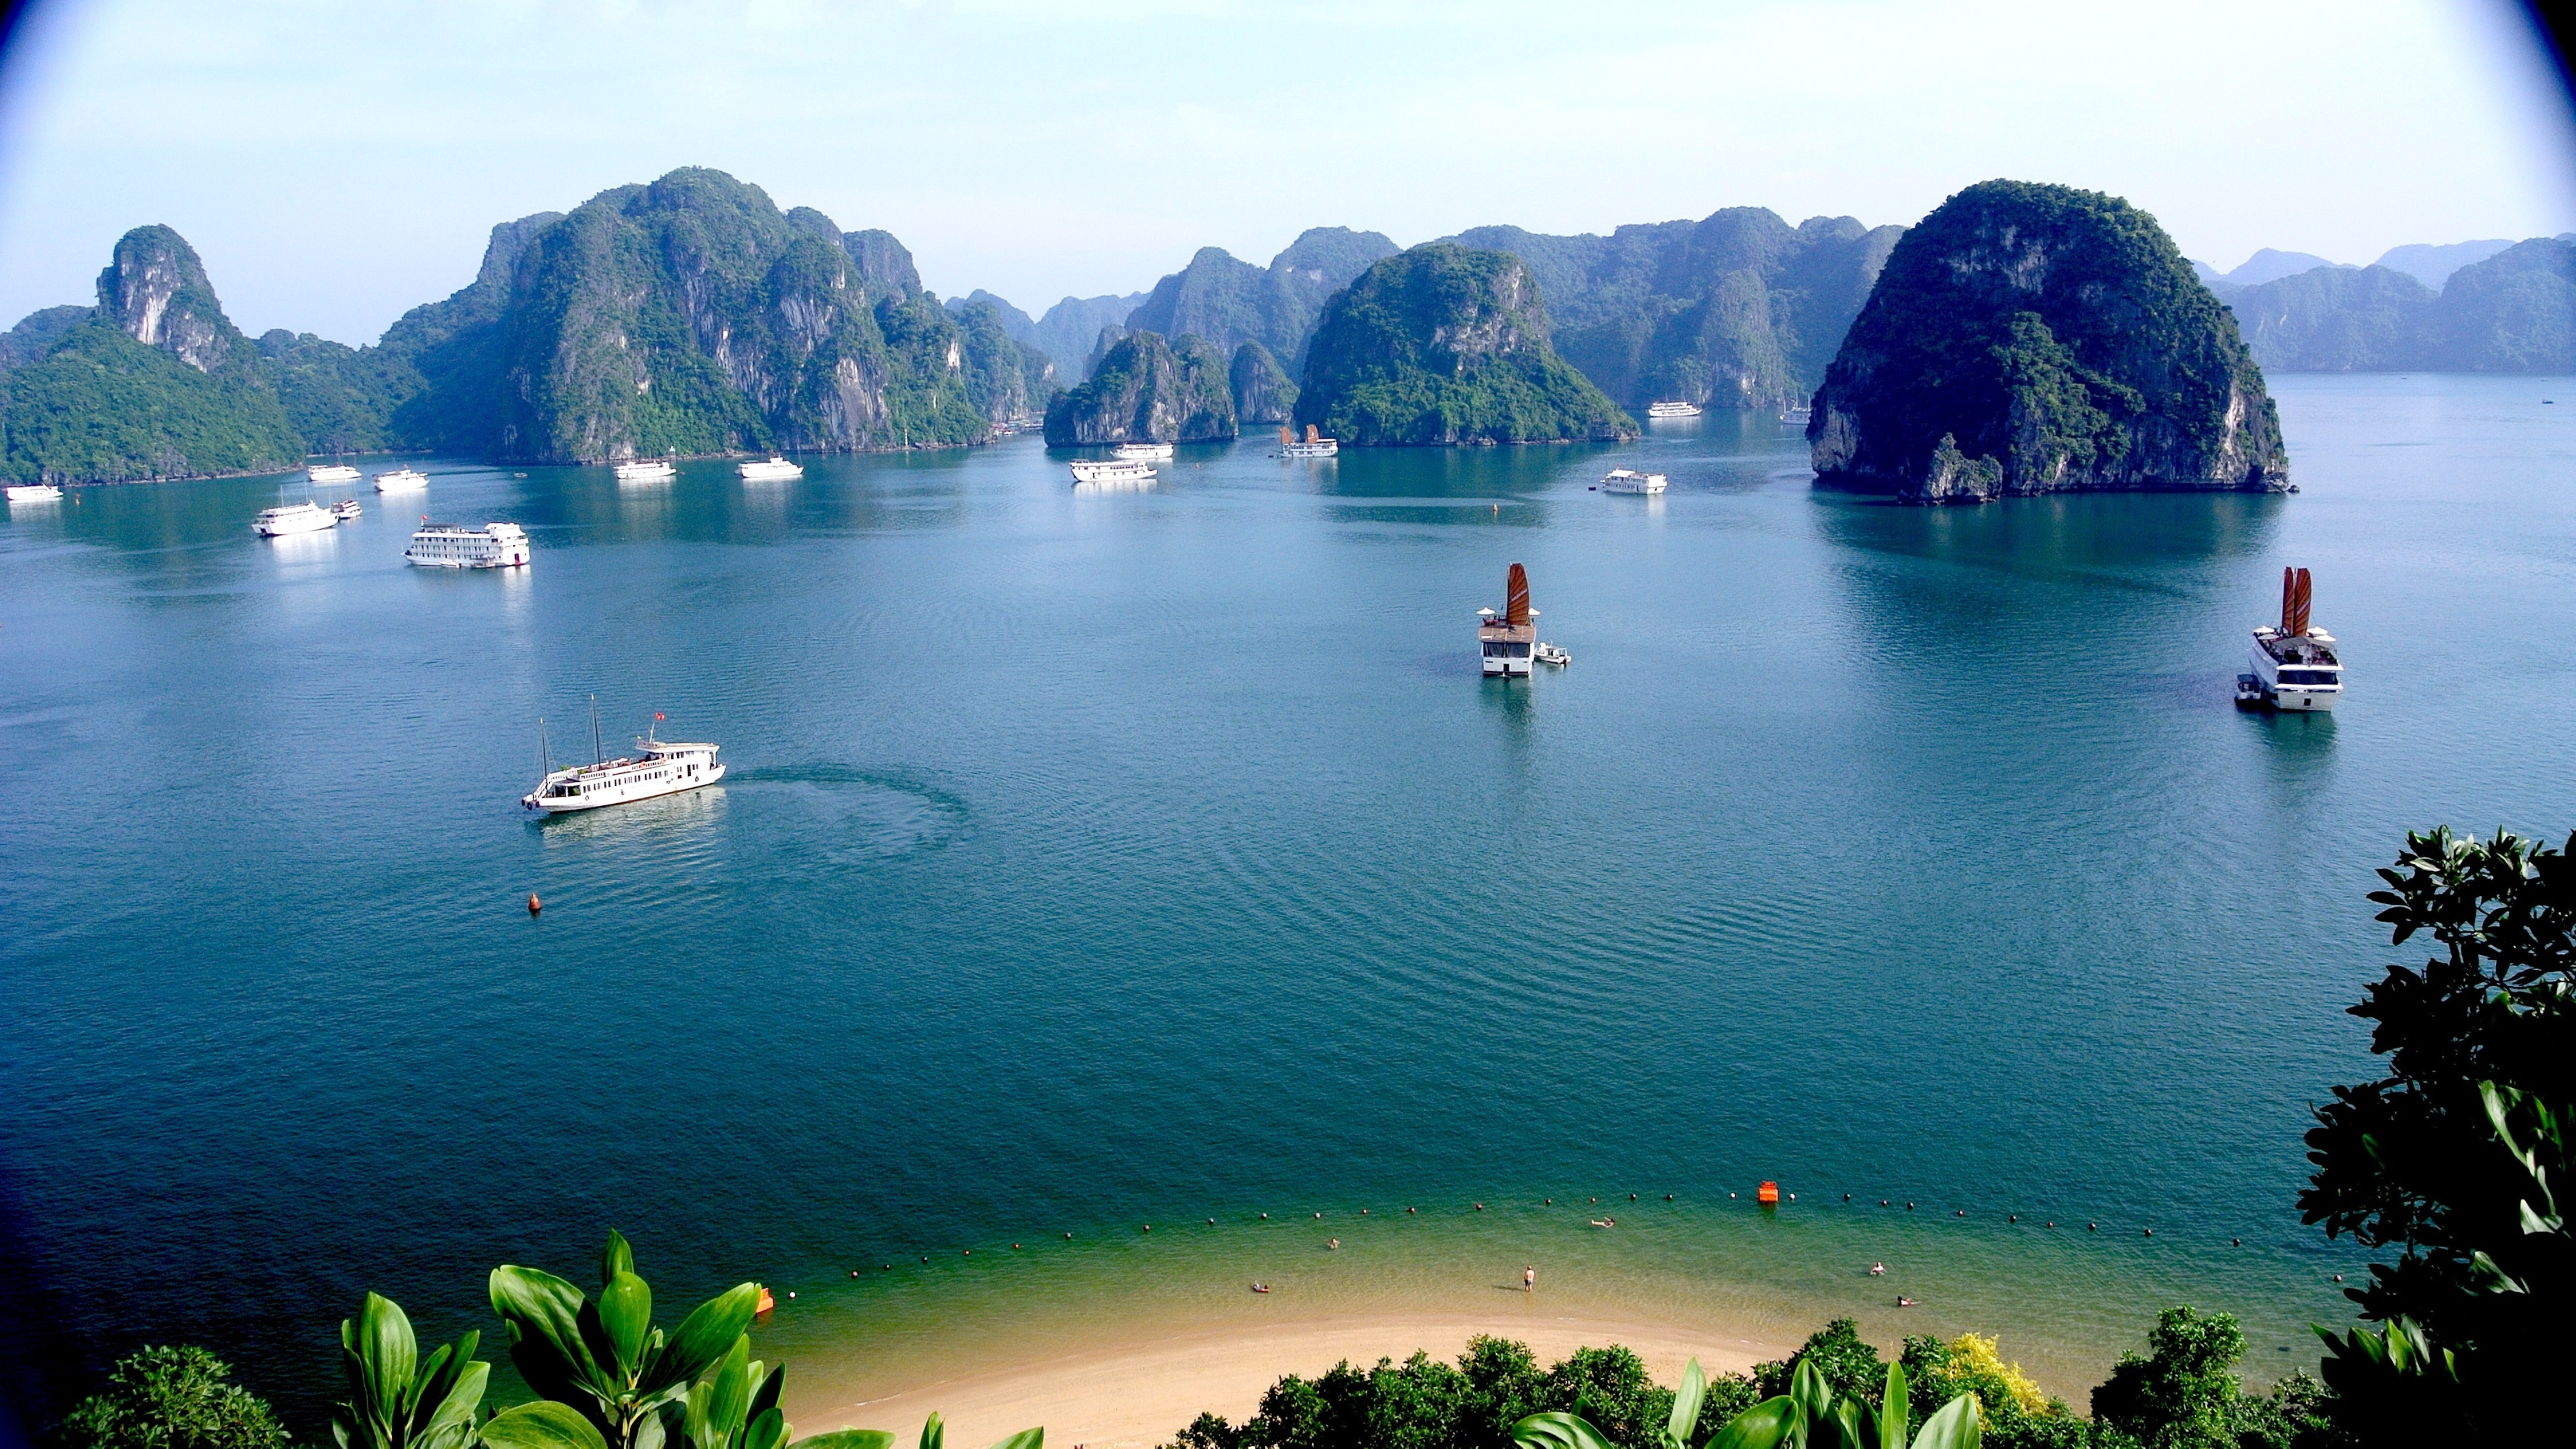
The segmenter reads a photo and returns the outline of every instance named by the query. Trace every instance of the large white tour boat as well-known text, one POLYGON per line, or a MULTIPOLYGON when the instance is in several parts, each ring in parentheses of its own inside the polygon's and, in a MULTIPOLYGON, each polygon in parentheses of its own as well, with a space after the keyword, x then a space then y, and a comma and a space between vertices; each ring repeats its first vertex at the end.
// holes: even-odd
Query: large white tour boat
POLYGON ((2342 668, 2335 639, 2325 629, 2311 626, 2312 578, 2306 568, 2284 568, 2282 615, 2278 626, 2257 626, 2249 653, 2252 672, 2238 677, 2237 702, 2289 711, 2332 710, 2340 694, 2342 668))
POLYGON ((1699 406, 1685 401, 1672 400, 1654 402, 1647 408, 1648 418, 1684 418, 1701 416, 1702 410, 1699 406))
POLYGON ((357 482, 362 475, 356 467, 344 464, 330 464, 308 466, 308 481, 313 484, 350 483, 357 482))
POLYGON ((676 476, 676 469, 670 461, 665 459, 639 459, 616 465, 614 472, 616 481, 623 483, 638 483, 666 481, 676 476))
POLYGON ((1085 460, 1070 463, 1070 471, 1077 487, 1140 487, 1152 482, 1158 475, 1156 470, 1142 461, 1126 460, 1085 460))
POLYGON ((1668 486, 1667 476, 1661 473, 1651 473, 1617 467, 1605 474, 1598 486, 1599 490, 1608 493, 1631 494, 1661 494, 1668 486))
POLYGON ((5 495, 10 503, 23 503, 58 502, 64 494, 59 486, 47 483, 8 485, 5 495))
POLYGON ((804 471, 801 465, 774 454, 766 460, 745 462, 737 466, 741 479, 748 482, 787 481, 801 478, 804 471))
POLYGON ((1338 439, 1321 437, 1317 425, 1308 424, 1303 439, 1298 438, 1291 428, 1283 427, 1280 434, 1281 450, 1276 456, 1284 458, 1337 458, 1338 439))
POLYGON ((660 742, 649 735, 636 740, 636 755, 545 772, 537 789, 522 798, 522 807, 554 813, 594 809, 673 794, 715 783, 723 777, 726 767, 715 759, 720 747, 711 743, 660 742))
POLYGON ((262 510, 255 521, 254 528, 259 535, 270 538, 328 530, 336 526, 339 520, 333 513, 307 500, 262 510))
POLYGON ((1175 457, 1175 446, 1171 442, 1121 442, 1113 448, 1113 457, 1119 460, 1134 461, 1146 461, 1169 460, 1175 457))
POLYGON ((478 568, 521 566, 530 563, 529 543, 523 529, 514 523, 497 522, 470 529, 456 524, 426 523, 415 532, 403 555, 410 564, 423 567, 478 568))
POLYGON ((428 476, 408 467, 378 474, 373 481, 374 490, 381 494, 415 491, 426 488, 429 482, 428 476))
POLYGON ((1500 613, 1489 607, 1478 610, 1482 673, 1486 676, 1527 676, 1532 673, 1535 638, 1534 620, 1538 611, 1531 607, 1528 580, 1523 564, 1514 561, 1508 569, 1506 606, 1500 613))

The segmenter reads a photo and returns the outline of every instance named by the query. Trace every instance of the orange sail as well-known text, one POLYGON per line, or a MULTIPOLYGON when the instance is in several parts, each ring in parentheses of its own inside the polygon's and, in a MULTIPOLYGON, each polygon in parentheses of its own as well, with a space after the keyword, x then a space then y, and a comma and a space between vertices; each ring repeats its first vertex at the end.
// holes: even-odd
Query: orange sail
POLYGON ((1311 423, 1305 426, 1305 440, 1310 443, 1320 441, 1318 426, 1311 423))
POLYGON ((2294 636, 2304 635, 2309 628, 2312 599, 2312 579, 2308 568, 2298 568, 2295 574, 2295 583, 2290 616, 2284 631, 2294 636))
POLYGON ((1295 441, 1293 430, 1287 426, 1283 426, 1280 431, 1280 440, 1283 446, 1289 445, 1295 441))
POLYGON ((1531 614, 1529 585, 1525 569, 1520 562, 1514 562, 1509 567, 1505 624, 1512 626, 1528 626, 1531 614))

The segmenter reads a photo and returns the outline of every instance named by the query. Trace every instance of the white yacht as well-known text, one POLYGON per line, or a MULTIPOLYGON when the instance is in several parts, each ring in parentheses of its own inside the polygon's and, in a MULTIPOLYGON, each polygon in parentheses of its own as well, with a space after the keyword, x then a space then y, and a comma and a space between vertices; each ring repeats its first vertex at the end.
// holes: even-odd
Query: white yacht
POLYGON ((308 500, 262 510, 253 527, 259 535, 269 538, 327 530, 336 526, 339 520, 332 512, 308 500))
POLYGON ((429 482, 428 476, 408 467, 378 474, 374 480, 374 490, 381 494, 415 491, 426 488, 429 482))
POLYGON ((1647 408, 1648 418, 1688 418, 1702 415, 1702 409, 1697 405, 1684 401, 1673 400, 1654 402, 1647 408))
POLYGON ((1599 490, 1607 493, 1630 494, 1661 494, 1669 486, 1666 474, 1644 472, 1622 468, 1616 468, 1605 474, 1598 486, 1599 490))
POLYGON ((2284 568, 2282 616, 2277 626, 2256 626, 2248 658, 2253 672, 2239 676, 2237 695, 2239 704, 2261 705, 2284 711, 2331 711, 2340 695, 2342 668, 2335 639, 2325 629, 2311 626, 2312 578, 2306 568, 2284 568))
POLYGON ((675 466, 668 459, 639 459, 616 465, 614 472, 616 481, 620 483, 640 483, 666 481, 676 476, 675 466))
POLYGON ((1780 422, 1784 424, 1804 426, 1812 419, 1812 408, 1808 405, 1799 404, 1790 406, 1781 410, 1778 416, 1780 422))
POLYGON ((523 566, 530 562, 530 547, 523 529, 517 524, 497 522, 470 529, 456 524, 426 523, 414 533, 403 557, 415 566, 453 568, 485 568, 523 566))
POLYGON ((1132 461, 1150 461, 1169 460, 1175 457, 1175 446, 1171 442, 1121 442, 1113 448, 1113 457, 1119 460, 1132 461))
POLYGON ((1538 612, 1530 606, 1529 584, 1523 564, 1514 561, 1508 570, 1506 607, 1499 613, 1490 607, 1478 610, 1482 672, 1485 676, 1526 677, 1532 673, 1535 638, 1534 620, 1538 612))
POLYGON ((1298 438, 1291 428, 1283 427, 1280 434, 1281 450, 1276 456, 1284 458, 1332 458, 1338 455, 1338 439, 1322 437, 1316 425, 1308 424, 1303 439, 1298 438))
POLYGON ((347 498, 339 501, 331 506, 330 510, 336 523, 354 521, 362 515, 362 506, 356 498, 347 498))
POLYGON ((353 466, 342 464, 308 466, 308 482, 315 484, 354 483, 361 477, 360 471, 353 466))
POLYGON ((6 490, 6 498, 12 503, 58 502, 64 494, 59 486, 46 483, 29 484, 9 485, 6 490))
POLYGON ((537 789, 522 798, 523 807, 553 813, 602 808, 677 793, 717 782, 727 768, 715 759, 720 746, 710 743, 659 742, 649 734, 636 741, 637 755, 576 767, 546 771, 537 789))
POLYGON ((801 465, 774 454, 764 461, 744 462, 737 467, 742 480, 748 482, 784 481, 801 478, 804 471, 801 465))
POLYGON ((1076 487, 1140 487, 1152 482, 1158 475, 1156 470, 1142 461, 1124 460, 1087 460, 1070 463, 1070 468, 1076 487))

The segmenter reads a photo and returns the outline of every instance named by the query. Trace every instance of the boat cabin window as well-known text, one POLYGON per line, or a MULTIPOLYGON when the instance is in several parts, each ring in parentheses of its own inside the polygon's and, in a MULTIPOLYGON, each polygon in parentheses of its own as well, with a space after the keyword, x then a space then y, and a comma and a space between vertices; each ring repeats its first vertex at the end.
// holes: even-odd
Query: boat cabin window
POLYGON ((2286 685, 2334 685, 2339 683, 2338 671, 2330 669, 2285 667, 2280 672, 2280 683, 2286 685))

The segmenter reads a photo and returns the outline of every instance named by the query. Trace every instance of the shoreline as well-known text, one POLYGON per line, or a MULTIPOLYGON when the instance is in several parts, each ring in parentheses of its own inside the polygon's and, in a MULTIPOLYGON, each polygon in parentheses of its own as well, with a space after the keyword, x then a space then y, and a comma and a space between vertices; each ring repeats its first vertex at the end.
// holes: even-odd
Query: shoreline
POLYGON ((1204 1411, 1241 1423, 1276 1380, 1291 1373, 1313 1378, 1345 1360, 1363 1369, 1386 1357, 1401 1362, 1418 1350, 1453 1362, 1477 1333, 1527 1343, 1542 1369, 1581 1347, 1625 1346, 1638 1354, 1657 1383, 1672 1384, 1692 1356, 1713 1376, 1784 1357, 1796 1348, 1722 1327, 1579 1315, 1524 1317, 1445 1312, 1322 1315, 1252 1326, 1196 1329, 1175 1322, 1107 1344, 1072 1334, 937 1378, 896 1375, 878 1383, 858 1364, 815 1371, 807 1360, 789 1380, 784 1405, 799 1437, 846 1427, 891 1430, 900 1445, 916 1438, 927 1414, 936 1411, 960 1445, 984 1445, 1031 1427, 1044 1427, 1051 1442, 1083 1449, 1149 1449, 1168 1443, 1204 1411))

